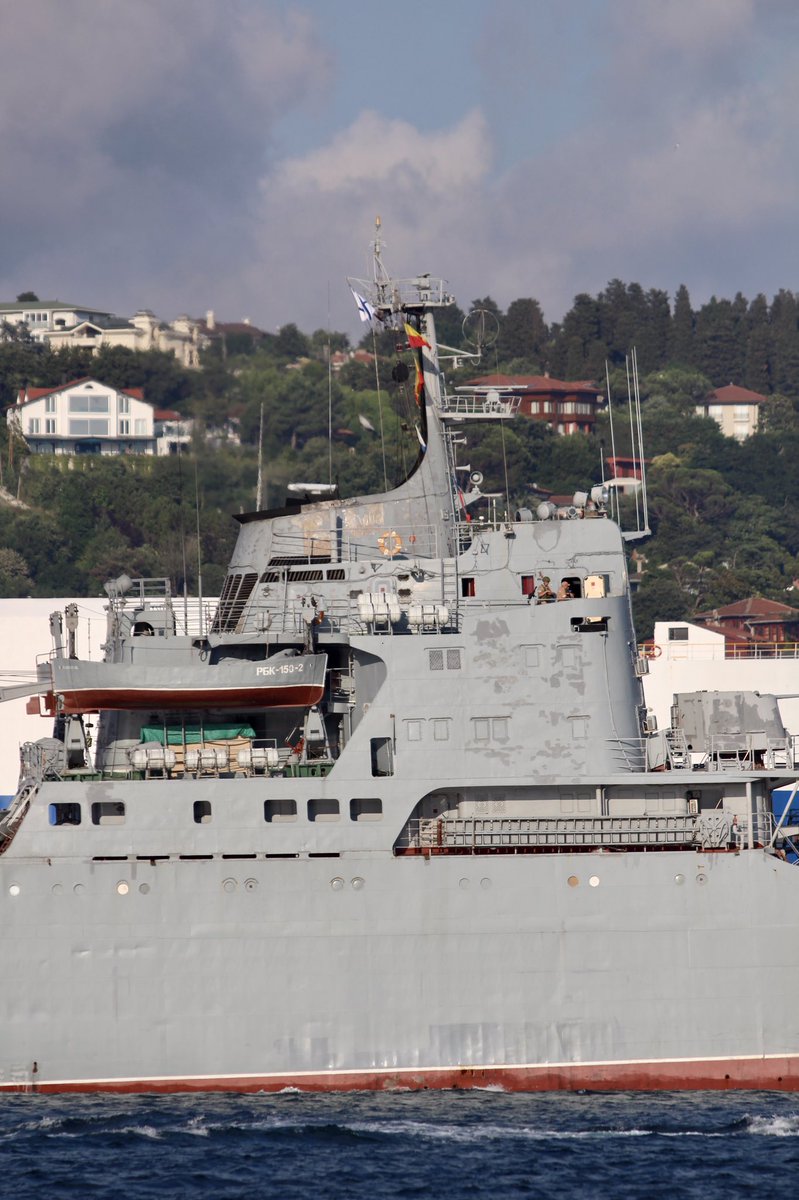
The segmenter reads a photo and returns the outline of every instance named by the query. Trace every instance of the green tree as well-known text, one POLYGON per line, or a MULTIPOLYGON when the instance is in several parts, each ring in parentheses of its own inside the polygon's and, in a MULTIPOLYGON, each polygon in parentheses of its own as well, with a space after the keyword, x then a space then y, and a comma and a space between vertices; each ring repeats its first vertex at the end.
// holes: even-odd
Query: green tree
POLYGON ((540 361, 541 354, 548 340, 548 331, 540 305, 536 300, 529 298, 520 298, 511 303, 500 325, 497 347, 500 358, 507 360, 518 358, 540 361))

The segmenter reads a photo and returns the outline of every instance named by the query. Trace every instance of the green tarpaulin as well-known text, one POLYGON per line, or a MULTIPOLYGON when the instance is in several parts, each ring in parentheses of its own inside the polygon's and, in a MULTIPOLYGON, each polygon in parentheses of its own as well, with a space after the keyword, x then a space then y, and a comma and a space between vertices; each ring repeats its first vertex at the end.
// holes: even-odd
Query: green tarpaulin
POLYGON ((188 745, 211 741, 232 740, 238 738, 255 738, 255 731, 250 725, 238 723, 216 723, 212 725, 189 725, 177 727, 143 726, 141 730, 141 740, 145 743, 149 742, 172 745, 188 745))

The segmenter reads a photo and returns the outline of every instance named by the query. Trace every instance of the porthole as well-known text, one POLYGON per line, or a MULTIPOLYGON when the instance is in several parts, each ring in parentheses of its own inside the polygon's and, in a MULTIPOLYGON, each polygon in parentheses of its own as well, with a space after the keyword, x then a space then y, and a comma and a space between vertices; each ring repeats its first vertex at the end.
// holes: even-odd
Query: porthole
POLYGON ((9 895, 14 896, 18 896, 21 890, 20 885, 13 883, 8 887, 9 895))
POLYGON ((119 895, 127 895, 129 891, 129 884, 125 881, 119 881, 116 887, 116 890, 119 895))
POLYGON ((703 873, 697 873, 696 880, 697 884, 702 885, 706 884, 707 880, 707 876, 703 873))
POLYGON ((245 880, 244 885, 245 891, 252 892, 256 890, 258 886, 258 881, 254 878, 249 878, 245 880))
POLYGON ((491 879, 485 877, 480 880, 480 885, 481 889, 486 890, 490 889, 492 885, 491 879))
POLYGON ((227 893, 231 893, 235 891, 237 886, 236 880, 232 878, 226 878, 223 882, 222 886, 224 891, 227 893))
POLYGON ((78 895, 82 894, 85 890, 85 885, 81 883, 76 883, 73 888, 73 892, 78 895))
POLYGON ((600 878, 596 875, 591 875, 589 878, 589 885, 594 888, 598 887, 600 883, 600 878))
POLYGON ((339 891, 343 889, 344 885, 344 879, 340 877, 334 877, 330 882, 331 890, 339 891))
POLYGON ((139 889, 140 894, 147 895, 150 891, 150 885, 145 882, 139 885, 139 889))
POLYGON ((579 878, 575 875, 570 875, 567 880, 568 886, 572 888, 576 888, 579 884, 579 878))
POLYGON ((459 880, 459 888, 462 890, 468 890, 470 883, 469 879, 464 877, 459 880))
POLYGON ((351 885, 354 890, 359 890, 363 889, 365 881, 362 877, 356 877, 351 880, 351 885))
POLYGON ((683 873, 679 873, 675 875, 675 883, 678 885, 682 885, 685 881, 685 877, 683 873))

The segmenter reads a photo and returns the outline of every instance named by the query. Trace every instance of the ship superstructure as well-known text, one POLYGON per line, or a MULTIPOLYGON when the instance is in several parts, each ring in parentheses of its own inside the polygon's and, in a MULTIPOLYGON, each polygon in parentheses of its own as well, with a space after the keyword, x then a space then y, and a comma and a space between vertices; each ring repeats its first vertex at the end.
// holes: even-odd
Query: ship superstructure
POLYGON ((792 924, 799 874, 782 847, 792 827, 775 819, 773 791, 787 787, 783 818, 795 800, 796 756, 772 698, 702 692, 676 698, 671 729, 651 730, 643 700, 622 536, 601 483, 564 506, 504 512, 459 487, 453 449, 458 429, 513 418, 516 402, 499 388, 446 389, 436 337, 435 310, 450 301, 444 283, 425 276, 397 283, 378 275, 357 285, 417 364, 419 458, 408 478, 392 492, 347 500, 313 484, 295 490, 283 509, 246 514, 212 621, 189 629, 165 581, 118 579, 110 584, 104 661, 81 660, 75 611, 51 618, 53 647, 30 690, 53 733, 23 747, 20 790, 0 822, 0 907, 5 965, 0 1046, 0 1088, 145 1090, 467 1086, 492 1082, 515 1088, 728 1086, 797 1087, 799 1032, 792 1017, 799 972, 792 924))

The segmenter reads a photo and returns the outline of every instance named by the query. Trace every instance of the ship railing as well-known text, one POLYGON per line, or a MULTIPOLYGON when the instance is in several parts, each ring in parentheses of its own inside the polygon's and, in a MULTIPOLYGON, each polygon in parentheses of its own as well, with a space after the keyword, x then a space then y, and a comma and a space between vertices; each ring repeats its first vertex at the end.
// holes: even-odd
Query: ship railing
POLYGON ((680 640, 656 646, 651 643, 641 643, 638 647, 639 654, 651 660, 662 657, 669 660, 687 661, 696 660, 733 660, 746 661, 766 659, 799 659, 799 642, 762 641, 743 643, 726 642, 720 638, 715 641, 704 641, 680 640))
POLYGON ((190 597, 185 600, 178 598, 173 601, 172 609, 175 621, 176 634, 195 637, 204 635, 210 630, 218 603, 218 598, 205 598, 201 601, 195 597, 190 597))
POLYGON ((454 303, 454 299, 448 289, 446 280, 425 275, 416 278, 382 280, 349 278, 351 285, 374 305, 383 310, 398 311, 405 307, 414 308, 423 308, 433 306, 448 306, 454 303))
POLYGON ((499 817, 435 818, 413 820, 408 823, 405 847, 431 851, 515 849, 557 850, 572 848, 701 846, 705 837, 718 836, 709 829, 705 832, 698 817, 692 815, 654 816, 643 815, 619 817, 499 817))
POLYGON ((66 764, 60 756, 63 751, 63 744, 50 738, 48 745, 40 742, 25 742, 20 747, 20 777, 40 782, 46 779, 61 779, 66 764))
POLYGON ((435 558, 449 554, 447 532, 437 524, 406 524, 386 522, 381 524, 371 523, 363 528, 344 531, 320 529, 311 533, 282 533, 276 536, 272 544, 269 561, 260 583, 303 582, 292 578, 295 571, 312 571, 318 582, 330 578, 330 571, 341 563, 373 560, 412 561, 416 558, 435 558))
MULTIPOLYGON (((395 848, 400 852, 411 850, 429 853, 503 851, 549 851, 651 848, 655 849, 686 848, 709 850, 739 850, 749 845, 749 821, 723 809, 694 814, 562 817, 444 817, 413 819, 409 821, 395 848)), ((770 814, 763 811, 752 816, 752 845, 766 846, 774 824, 770 814)))
POLYGON ((609 749, 618 769, 622 770, 637 771, 645 770, 647 763, 647 753, 648 739, 641 737, 617 738, 608 740, 609 749))
POLYGON ((252 603, 236 628, 239 634, 261 634, 264 638, 287 637, 295 641, 305 641, 310 627, 320 634, 423 634, 435 632, 458 632, 461 616, 456 604, 435 602, 412 603, 391 592, 390 599, 381 602, 379 594, 364 593, 357 597, 316 597, 316 607, 295 597, 283 603, 278 599, 252 603))
POLYGON ((506 419, 514 417, 519 409, 521 397, 509 388, 483 386, 485 387, 458 388, 453 392, 444 392, 439 408, 442 416, 458 419, 506 419))

